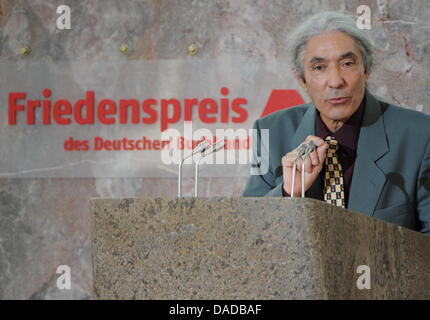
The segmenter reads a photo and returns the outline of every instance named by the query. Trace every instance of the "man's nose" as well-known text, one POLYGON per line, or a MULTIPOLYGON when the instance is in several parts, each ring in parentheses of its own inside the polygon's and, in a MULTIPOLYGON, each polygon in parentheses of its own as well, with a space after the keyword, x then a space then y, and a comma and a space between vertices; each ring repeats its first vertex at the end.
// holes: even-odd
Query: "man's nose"
POLYGON ((345 82, 341 73, 338 69, 339 68, 331 68, 331 70, 329 70, 328 79, 328 86, 331 88, 337 88, 342 87, 345 83, 345 82))

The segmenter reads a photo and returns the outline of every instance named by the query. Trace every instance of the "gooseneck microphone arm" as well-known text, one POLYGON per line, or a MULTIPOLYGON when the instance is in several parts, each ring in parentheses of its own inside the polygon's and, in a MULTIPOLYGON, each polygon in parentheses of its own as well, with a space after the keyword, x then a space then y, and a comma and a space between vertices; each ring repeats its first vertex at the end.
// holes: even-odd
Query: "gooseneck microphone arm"
POLYGON ((205 157, 220 150, 224 147, 225 143, 223 140, 221 140, 214 144, 208 149, 207 149, 204 151, 202 151, 201 156, 196 162, 195 171, 195 191, 194 196, 197 197, 198 195, 198 181, 199 165, 201 160, 205 157))
POLYGON ((197 197, 198 193, 198 181, 199 165, 201 160, 205 157, 204 152, 201 157, 196 161, 195 170, 195 178, 194 193, 194 197, 197 197))
POLYGON ((293 198, 294 196, 295 178, 297 166, 297 162, 306 151, 306 145, 307 144, 303 143, 301 144, 300 144, 297 150, 297 155, 295 161, 294 159, 293 168, 292 183, 291 188, 291 192, 290 197, 293 198))
POLYGON ((305 196, 305 192, 304 188, 305 182, 305 164, 306 160, 310 155, 316 148, 316 145, 312 142, 314 141, 310 141, 306 146, 306 149, 305 153, 303 157, 302 168, 302 174, 301 193, 301 197, 304 198, 305 196))
POLYGON ((291 193, 290 197, 293 198, 294 196, 295 176, 297 167, 297 163, 300 158, 303 157, 302 161, 301 174, 301 197, 304 198, 305 196, 305 192, 304 188, 305 182, 305 162, 306 160, 310 155, 317 147, 313 141, 311 141, 307 144, 303 143, 298 147, 297 154, 296 158, 293 165, 293 173, 292 180, 291 193))
POLYGON ((209 144, 207 141, 203 141, 197 145, 192 151, 189 155, 181 159, 181 160, 178 167, 178 197, 181 197, 181 190, 182 172, 182 166, 185 160, 195 155, 195 154, 202 153, 209 148, 209 144))

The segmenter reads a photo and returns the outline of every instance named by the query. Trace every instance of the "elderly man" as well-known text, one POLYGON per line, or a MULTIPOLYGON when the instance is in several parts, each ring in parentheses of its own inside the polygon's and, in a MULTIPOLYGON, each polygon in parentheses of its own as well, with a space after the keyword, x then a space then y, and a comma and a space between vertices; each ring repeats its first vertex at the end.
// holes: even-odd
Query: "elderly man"
POLYGON ((305 178, 304 187, 306 197, 322 200, 334 205, 347 208, 430 235, 430 116, 378 100, 366 88, 373 65, 373 48, 366 31, 358 29, 354 19, 341 13, 327 12, 315 15, 303 23, 290 35, 288 42, 294 72, 299 83, 311 98, 312 103, 294 107, 276 112, 256 121, 254 127, 258 133, 259 145, 265 142, 260 133, 262 129, 269 129, 268 145, 263 148, 270 151, 268 158, 257 149, 255 156, 262 157, 268 172, 251 175, 244 192, 245 196, 299 196, 301 192, 301 160, 298 161, 295 183, 292 188, 293 165, 300 143, 312 141, 317 147, 305 161, 305 178))

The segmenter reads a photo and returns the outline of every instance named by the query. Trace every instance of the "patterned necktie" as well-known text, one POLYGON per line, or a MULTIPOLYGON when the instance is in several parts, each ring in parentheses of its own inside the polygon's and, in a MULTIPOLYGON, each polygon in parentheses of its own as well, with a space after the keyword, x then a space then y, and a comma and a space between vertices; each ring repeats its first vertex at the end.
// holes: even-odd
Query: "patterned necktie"
POLYGON ((344 208, 345 208, 345 203, 344 184, 343 173, 341 165, 338 160, 338 157, 336 152, 338 149, 338 141, 333 138, 335 137, 327 136, 325 140, 329 145, 325 162, 325 170, 324 193, 324 201, 330 204, 344 208))

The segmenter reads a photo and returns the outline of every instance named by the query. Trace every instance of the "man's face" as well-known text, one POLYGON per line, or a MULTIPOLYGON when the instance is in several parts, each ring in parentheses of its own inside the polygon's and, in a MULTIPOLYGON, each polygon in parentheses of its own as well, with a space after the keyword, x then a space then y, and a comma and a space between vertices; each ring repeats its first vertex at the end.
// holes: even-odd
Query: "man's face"
POLYGON ((357 110, 364 96, 365 88, 369 75, 364 72, 363 58, 353 38, 343 32, 333 31, 323 35, 319 35, 311 38, 306 45, 304 55, 304 73, 305 83, 299 76, 298 79, 300 84, 309 95, 317 109, 318 109, 323 120, 336 121, 344 122, 351 117, 353 113, 357 110))

